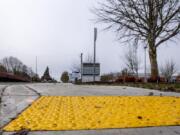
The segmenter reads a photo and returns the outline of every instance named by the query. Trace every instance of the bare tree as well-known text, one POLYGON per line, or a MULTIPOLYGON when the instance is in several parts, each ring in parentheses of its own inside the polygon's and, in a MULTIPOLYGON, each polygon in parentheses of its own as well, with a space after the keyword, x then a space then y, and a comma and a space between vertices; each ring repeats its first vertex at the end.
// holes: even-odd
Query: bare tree
POLYGON ((137 77, 138 75, 138 74, 140 66, 140 61, 137 54, 137 46, 129 46, 129 48, 127 52, 125 54, 125 58, 124 56, 125 60, 125 63, 129 72, 136 75, 137 77))
POLYGON ((31 69, 33 68, 27 67, 27 74, 32 78, 37 76, 35 72, 34 74, 34 71, 31 69))
POLYGON ((85 57, 85 60, 84 61, 88 63, 93 63, 94 61, 93 55, 89 54, 85 57))
POLYGON ((0 72, 7 72, 7 70, 4 66, 0 64, 0 72))
POLYGON ((2 63, 2 64, 8 71, 9 72, 13 72, 14 73, 22 71, 23 67, 23 63, 18 59, 14 57, 10 56, 12 57, 7 57, 3 58, 2 63))
POLYGON ((8 72, 12 72, 12 73, 20 75, 25 76, 33 77, 34 75, 34 73, 31 68, 28 67, 19 60, 18 58, 14 57, 10 56, 12 57, 6 57, 1 60, 1 65, 4 66, 7 71, 8 72))
POLYGON ((107 29, 113 28, 119 34, 119 39, 123 39, 126 41, 133 40, 137 40, 148 45, 150 62, 151 64, 151 77, 156 78, 159 76, 157 58, 157 49, 160 45, 176 36, 180 33, 180 18, 179 14, 180 10, 180 0, 106 0, 102 3, 99 3, 99 7, 92 11, 98 16, 97 20, 106 24, 107 24, 107 29))
POLYGON ((8 60, 8 58, 6 56, 4 59, 3 57, 1 64, 2 62, 2 65, 7 69, 7 73, 8 72, 12 71, 10 70, 10 66, 8 60))
POLYGON ((169 82, 171 81, 172 77, 176 72, 176 67, 175 62, 171 60, 172 61, 167 61, 164 66, 162 66, 160 70, 161 70, 161 74, 165 77, 166 81, 169 82))

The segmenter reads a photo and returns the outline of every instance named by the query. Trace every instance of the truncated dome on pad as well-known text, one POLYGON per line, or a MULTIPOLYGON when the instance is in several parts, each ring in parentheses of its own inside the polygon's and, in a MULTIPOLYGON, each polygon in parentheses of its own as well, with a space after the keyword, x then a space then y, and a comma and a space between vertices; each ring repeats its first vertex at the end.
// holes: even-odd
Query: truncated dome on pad
POLYGON ((148 127, 151 126, 161 126, 180 125, 180 98, 176 97, 162 97, 154 96, 156 97, 144 96, 42 96, 14 120, 4 127, 4 131, 15 131, 23 129, 27 129, 32 131, 49 130, 72 130, 95 129, 118 128, 148 127))

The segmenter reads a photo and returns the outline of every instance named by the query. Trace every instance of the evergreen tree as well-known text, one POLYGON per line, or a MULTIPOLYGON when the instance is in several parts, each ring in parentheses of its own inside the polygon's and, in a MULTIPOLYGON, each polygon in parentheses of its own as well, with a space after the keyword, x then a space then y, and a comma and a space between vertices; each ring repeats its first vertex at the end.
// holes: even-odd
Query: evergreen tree
POLYGON ((51 81, 52 79, 49 73, 49 68, 48 65, 41 79, 43 81, 51 81))

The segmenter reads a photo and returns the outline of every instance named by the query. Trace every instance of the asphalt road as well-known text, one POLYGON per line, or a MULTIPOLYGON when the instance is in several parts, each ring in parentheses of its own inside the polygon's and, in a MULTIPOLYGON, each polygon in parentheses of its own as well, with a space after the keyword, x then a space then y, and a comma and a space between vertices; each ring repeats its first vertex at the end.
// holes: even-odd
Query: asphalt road
MULTIPOLYGON (((23 83, 19 84, 10 83, 3 83, 5 84, 0 84, 0 93, 2 97, 1 110, 0 121, 1 126, 3 126, 13 119, 27 107, 36 99, 41 95, 52 95, 50 96, 57 95, 67 95, 65 96, 74 95, 76 96, 81 95, 117 95, 121 96, 134 95, 149 95, 150 91, 152 95, 173 96, 180 96, 180 93, 166 92, 161 92, 154 90, 150 90, 138 88, 134 88, 118 86, 84 86, 86 85, 81 86, 70 84, 27 84, 23 83)), ((93 130, 70 131, 64 131, 34 132, 30 132, 29 135, 180 135, 180 126, 171 126, 167 127, 161 127, 143 128, 139 128, 117 129, 113 129, 93 130)), ((3 135, 9 135, 13 133, 8 132, 4 132, 3 135)))

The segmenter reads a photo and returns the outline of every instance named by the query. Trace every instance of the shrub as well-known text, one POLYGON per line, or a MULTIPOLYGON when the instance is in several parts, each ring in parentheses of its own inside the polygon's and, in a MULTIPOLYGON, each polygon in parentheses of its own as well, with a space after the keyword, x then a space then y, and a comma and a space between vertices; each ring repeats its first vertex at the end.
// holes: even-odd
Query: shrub
POLYGON ((68 83, 69 79, 68 72, 66 72, 66 71, 62 73, 61 77, 61 81, 64 83, 68 83))
POLYGON ((136 78, 132 76, 126 76, 125 78, 125 82, 136 82, 136 78))
POLYGON ((136 82, 136 78, 133 76, 126 76, 122 77, 124 76, 119 76, 116 80, 115 82, 117 83, 130 82, 136 82))
POLYGON ((123 78, 124 77, 120 76, 114 81, 117 83, 122 83, 123 82, 123 78))

